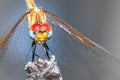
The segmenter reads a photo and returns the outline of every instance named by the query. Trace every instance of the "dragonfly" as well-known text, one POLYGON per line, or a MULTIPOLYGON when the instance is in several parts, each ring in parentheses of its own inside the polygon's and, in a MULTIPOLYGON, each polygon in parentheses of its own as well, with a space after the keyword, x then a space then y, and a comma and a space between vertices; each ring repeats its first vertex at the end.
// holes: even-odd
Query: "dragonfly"
POLYGON ((47 17, 51 19, 52 23, 53 21, 55 25, 56 23, 60 28, 73 37, 74 37, 79 41, 80 41, 81 44, 93 50, 106 52, 109 53, 109 51, 108 51, 102 47, 97 44, 86 37, 81 33, 78 31, 73 27, 55 15, 46 10, 42 8, 40 8, 36 5, 34 0, 25 0, 27 5, 28 9, 14 25, 12 26, 0 40, 0 49, 2 49, 5 44, 8 40, 12 34, 16 29, 21 22, 25 20, 28 21, 28 25, 29 33, 30 38, 34 40, 33 41, 31 45, 32 51, 32 61, 33 61, 35 56, 39 56, 35 54, 36 48, 36 44, 41 44, 43 47, 46 53, 48 59, 50 59, 50 57, 51 51, 50 53, 49 48, 46 42, 48 40, 51 38, 53 33, 52 28, 50 24, 48 24, 46 19, 47 17))
MULTIPOLYGON (((65 80, 69 80, 73 79, 80 80, 82 76, 83 77, 85 76, 85 80, 92 80, 96 80, 96 76, 101 75, 99 76, 103 75, 104 71, 106 71, 105 77, 103 76, 105 78, 104 80, 108 79, 115 80, 117 79, 118 80, 120 79, 120 60, 118 59, 117 59, 110 54, 110 52, 83 35, 83 34, 78 31, 72 26, 58 17, 54 14, 44 9, 40 8, 37 7, 34 1, 35 0, 26 0, 28 6, 28 10, 17 20, 15 24, 13 24, 3 37, 0 40, 0 49, 2 49, 8 40, 11 36, 13 32, 15 32, 16 29, 20 23, 24 21, 28 21, 28 26, 30 39, 31 37, 33 41, 31 45, 31 46, 33 50, 33 57, 36 56, 35 53, 36 45, 38 44, 42 44, 44 49, 46 49, 48 52, 48 56, 49 54, 49 50, 46 45, 48 44, 44 43, 44 40, 46 43, 46 41, 52 38, 53 31, 52 30, 52 26, 50 26, 46 20, 47 18, 56 25, 72 37, 79 41, 80 42, 80 46, 81 53, 80 51, 76 51, 78 52, 74 54, 66 52, 63 57, 62 55, 61 63, 58 64, 60 64, 64 67, 62 71, 64 72, 62 73, 69 74, 65 76, 69 77, 65 80), (33 15, 32 19, 36 15, 36 11, 40 11, 40 18, 36 18, 42 20, 36 20, 41 23, 37 24, 35 23, 33 26, 34 20, 30 22, 31 17, 29 16, 32 15, 33 15), (35 35, 39 34, 38 35, 42 33, 43 32, 47 32, 47 36, 42 42, 38 40, 38 42, 36 42, 37 40, 37 36, 35 35), (40 29, 41 26, 43 26, 43 24, 48 26, 46 27, 51 29, 49 30, 47 30, 43 28, 40 29), (87 70, 88 72, 84 73, 82 72, 87 70), (83 49, 83 46, 87 47, 85 48, 87 49, 83 49), (68 54, 70 58, 67 59, 68 54), (74 63, 77 63, 74 65, 70 65, 74 63), (107 75, 107 73, 109 73, 112 75, 107 75), (39 26, 37 27, 33 27, 37 25, 39 26), (87 79, 86 78, 87 76, 89 78, 87 79), (32 8, 36 8, 35 10, 32 8), (76 73, 80 73, 80 74, 76 74, 76 73), (67 72, 65 71, 70 70, 67 72), (82 75, 81 74, 84 74, 84 76, 82 75), (90 75, 89 73, 90 70, 90 75), (92 71, 92 76, 91 74, 92 71), (94 76, 95 78, 92 77, 94 76), (36 41, 35 39, 36 37, 36 41), (84 65, 84 69, 83 67, 84 65), (113 72, 113 76, 112 74, 113 72), (76 75, 73 75, 74 74, 76 75)), ((10 71, 6 71, 8 72, 6 73, 10 72, 11 75, 11 70, 8 68, 10 67, 11 63, 10 64, 7 64, 7 60, 8 62, 9 62, 9 58, 8 61, 7 59, 5 60, 3 60, 4 65, 0 65, 4 67, 2 68, 0 68, 1 70, 1 73, 3 73, 2 71, 7 69, 7 70, 9 69, 10 71)), ((14 71, 18 72, 18 67, 15 71, 15 67, 12 71, 14 71)), ((101 78, 97 78, 97 80, 101 80, 101 78)), ((8 55, 12 58, 14 57, 10 55, 8 55)), ((8 77, 12 78, 11 76, 8 77)), ((12 73, 15 74, 15 73, 16 72, 12 73)), ((2 60, 0 60, 1 61, 2 63, 2 60)), ((14 64, 16 65, 15 62, 14 64)))

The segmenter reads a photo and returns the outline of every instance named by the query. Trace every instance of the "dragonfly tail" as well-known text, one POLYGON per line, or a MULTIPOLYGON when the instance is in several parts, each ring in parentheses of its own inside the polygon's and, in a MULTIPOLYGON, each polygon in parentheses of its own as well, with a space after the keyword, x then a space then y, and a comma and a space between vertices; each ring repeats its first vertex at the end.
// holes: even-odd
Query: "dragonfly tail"
POLYGON ((37 8, 37 7, 34 0, 25 0, 28 8, 31 9, 37 8))

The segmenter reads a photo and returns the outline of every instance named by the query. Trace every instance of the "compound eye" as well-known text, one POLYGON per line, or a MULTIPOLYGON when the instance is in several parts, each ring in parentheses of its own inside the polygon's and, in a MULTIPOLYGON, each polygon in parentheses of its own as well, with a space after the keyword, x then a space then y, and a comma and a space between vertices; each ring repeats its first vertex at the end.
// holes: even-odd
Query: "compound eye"
POLYGON ((46 32, 50 32, 52 29, 50 25, 46 23, 44 23, 41 25, 41 29, 42 27, 45 31, 46 29, 46 32))
POLYGON ((40 24, 36 23, 37 24, 33 24, 30 28, 30 29, 32 32, 36 32, 40 30, 41 26, 40 24))

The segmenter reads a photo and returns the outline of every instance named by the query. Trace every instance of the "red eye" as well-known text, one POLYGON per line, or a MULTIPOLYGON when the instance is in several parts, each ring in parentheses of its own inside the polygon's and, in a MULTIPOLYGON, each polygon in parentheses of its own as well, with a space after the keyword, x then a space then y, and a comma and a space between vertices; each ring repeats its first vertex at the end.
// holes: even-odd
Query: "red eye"
POLYGON ((30 29, 34 32, 37 32, 39 29, 40 31, 41 25, 37 23, 35 24, 33 24, 30 29))
POLYGON ((50 32, 52 30, 50 25, 46 23, 44 23, 40 26, 43 28, 48 32, 50 32))
POLYGON ((46 30, 46 32, 50 32, 52 29, 50 25, 46 23, 41 24, 35 23, 37 24, 33 24, 30 29, 34 32, 36 32, 40 30, 42 28, 46 30))

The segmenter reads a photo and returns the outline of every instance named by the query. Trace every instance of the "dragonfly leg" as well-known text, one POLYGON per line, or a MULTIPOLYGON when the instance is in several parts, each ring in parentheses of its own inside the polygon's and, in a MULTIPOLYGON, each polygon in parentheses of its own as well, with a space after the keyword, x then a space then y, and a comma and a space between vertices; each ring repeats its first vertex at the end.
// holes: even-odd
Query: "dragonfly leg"
POLYGON ((32 61, 34 61, 35 56, 39 57, 36 53, 35 55, 36 47, 36 43, 37 42, 33 41, 32 46, 32 61))
POLYGON ((49 48, 46 42, 44 44, 43 42, 43 47, 46 53, 47 58, 50 60, 50 53, 49 48))

